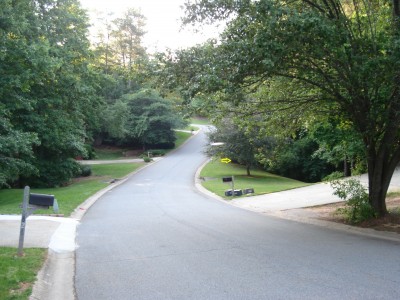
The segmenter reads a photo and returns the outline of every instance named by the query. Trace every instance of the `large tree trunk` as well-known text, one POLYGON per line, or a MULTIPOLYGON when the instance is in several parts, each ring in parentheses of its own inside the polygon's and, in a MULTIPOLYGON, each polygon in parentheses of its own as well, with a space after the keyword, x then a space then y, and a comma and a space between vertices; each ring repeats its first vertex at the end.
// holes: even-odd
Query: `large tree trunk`
POLYGON ((387 213, 386 202, 386 197, 387 193, 393 174, 398 163, 398 155, 393 155, 390 159, 379 150, 377 155, 375 152, 370 150, 368 154, 368 171, 369 193, 369 201, 372 206, 379 216, 383 216, 387 213))

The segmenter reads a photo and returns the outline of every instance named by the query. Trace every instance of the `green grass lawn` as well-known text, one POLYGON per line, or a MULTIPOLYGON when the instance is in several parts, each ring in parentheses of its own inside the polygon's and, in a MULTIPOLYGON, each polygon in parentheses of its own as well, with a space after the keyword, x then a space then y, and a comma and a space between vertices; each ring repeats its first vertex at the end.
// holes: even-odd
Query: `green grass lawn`
POLYGON ((191 118, 189 122, 190 122, 190 124, 208 125, 211 125, 210 121, 208 119, 199 117, 195 117, 191 118))
POLYGON ((126 158, 123 153, 123 152, 127 150, 123 149, 104 149, 96 148, 95 150, 96 156, 96 160, 109 160, 122 159, 126 158))
MULTIPOLYGON (((106 149, 96 148, 95 150, 96 156, 96 160, 110 160, 125 159, 128 157, 125 157, 124 152, 129 150, 130 149, 114 148, 106 149)), ((177 140, 176 140, 174 149, 166 149, 163 152, 167 153, 181 146, 186 140, 190 138, 191 134, 186 132, 175 131, 175 133, 177 140)), ((191 130, 192 127, 194 130, 198 130, 198 127, 193 126, 189 126, 186 130, 191 130)), ((152 149, 150 150, 154 150, 156 149, 152 149)))
POLYGON ((25 248, 24 251, 25 255, 21 257, 16 256, 17 250, 16 248, 0 247, 0 299, 26 300, 31 294, 33 285, 36 279, 36 275, 43 264, 46 257, 47 249, 29 248, 25 248))
MULTIPOLYGON (((98 191, 108 186, 111 179, 116 179, 121 178, 134 171, 146 163, 125 163, 123 164, 92 165, 92 176, 77 180, 69 186, 56 188, 30 189, 32 193, 51 194, 55 196, 59 205, 59 213, 65 216, 69 216, 74 210, 78 206, 89 197, 98 191)), ((23 189, 4 189, 0 191, 0 214, 20 214, 22 210, 18 207, 22 203, 23 195, 23 189)), ((35 211, 35 214, 49 214, 53 213, 52 209, 48 210, 39 210, 35 211)))
POLYGON ((188 125, 188 126, 184 128, 180 128, 177 130, 184 130, 191 131, 195 131, 199 130, 199 127, 192 125, 188 125))
POLYGON ((253 195, 257 195, 286 190, 309 185, 306 183, 275 175, 259 170, 251 170, 251 176, 246 176, 246 168, 237 164, 230 163, 228 164, 222 163, 218 160, 213 160, 205 166, 201 172, 200 176, 206 178, 207 180, 202 182, 202 184, 205 188, 222 197, 228 199, 230 198, 225 196, 225 191, 231 189, 231 184, 222 182, 222 177, 234 176, 234 188, 237 189, 253 188, 255 192, 253 195))

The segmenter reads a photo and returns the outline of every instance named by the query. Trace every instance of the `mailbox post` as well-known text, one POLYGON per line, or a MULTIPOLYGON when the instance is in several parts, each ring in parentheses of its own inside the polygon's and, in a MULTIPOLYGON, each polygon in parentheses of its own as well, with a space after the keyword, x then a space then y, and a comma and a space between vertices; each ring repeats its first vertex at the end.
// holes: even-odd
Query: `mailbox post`
POLYGON ((231 184, 231 195, 233 198, 234 194, 234 176, 229 176, 231 177, 223 177, 222 180, 225 184, 226 183, 230 182, 231 184))
POLYGON ((22 207, 21 221, 19 241, 18 252, 18 256, 23 256, 23 247, 24 239, 26 224, 26 219, 32 214, 34 210, 39 209, 49 209, 50 206, 52 206, 54 211, 58 214, 58 205, 57 201, 54 197, 54 195, 38 194, 31 194, 29 186, 24 187, 24 193, 22 207))

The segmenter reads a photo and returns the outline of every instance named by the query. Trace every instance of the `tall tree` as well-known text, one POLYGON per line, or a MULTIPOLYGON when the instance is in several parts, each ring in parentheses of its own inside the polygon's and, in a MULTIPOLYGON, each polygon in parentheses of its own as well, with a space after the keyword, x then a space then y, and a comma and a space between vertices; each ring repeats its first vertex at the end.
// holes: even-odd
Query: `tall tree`
POLYGON ((143 90, 135 94, 125 95, 124 98, 128 105, 129 115, 126 125, 127 138, 138 141, 145 148, 150 147, 173 148, 176 138, 173 129, 178 127, 183 122, 179 116, 174 112, 172 104, 170 101, 159 96, 158 93, 153 90, 143 90))
POLYGON ((210 58, 214 66, 205 69, 207 74, 213 74, 218 84, 202 89, 208 91, 219 91, 230 96, 233 101, 242 102, 244 97, 236 97, 250 92, 259 86, 266 86, 273 79, 279 77, 289 79, 299 87, 300 93, 290 98, 277 98, 272 96, 263 103, 263 113, 272 114, 274 109, 294 107, 300 112, 304 111, 308 106, 318 104, 348 121, 362 138, 367 159, 369 182, 369 202, 379 215, 384 215, 386 211, 385 197, 393 172, 400 160, 400 12, 399 0, 387 1, 298 0, 287 2, 268 0, 255 1, 201 0, 187 2, 187 23, 209 21, 221 18, 228 23, 220 43, 214 46, 216 54, 210 58))
POLYGON ((251 138, 247 136, 245 130, 234 124, 231 119, 225 118, 216 125, 216 128, 208 133, 208 137, 211 143, 210 144, 206 151, 209 156, 227 157, 236 162, 246 167, 247 176, 251 176, 251 168, 258 166, 258 162, 256 158, 257 148, 261 143, 261 142, 258 138, 252 142, 251 138), (214 142, 224 143, 222 145, 216 146, 211 145, 214 142))
POLYGON ((84 144, 89 137, 86 132, 96 126, 98 99, 94 72, 89 65, 90 57, 89 42, 87 38, 87 17, 77 0, 22 0, 20 1, 7 1, 1 8, 2 16, 1 39, 2 47, 0 65, 1 78, 0 83, 0 102, 6 113, 1 115, 9 120, 5 127, 10 132, 26 138, 20 146, 25 150, 15 154, 19 159, 23 158, 26 164, 36 168, 36 173, 19 172, 21 183, 44 185, 58 185, 67 181, 77 172, 78 167, 73 158, 85 154, 84 144), (31 149, 27 149, 31 141, 31 149))

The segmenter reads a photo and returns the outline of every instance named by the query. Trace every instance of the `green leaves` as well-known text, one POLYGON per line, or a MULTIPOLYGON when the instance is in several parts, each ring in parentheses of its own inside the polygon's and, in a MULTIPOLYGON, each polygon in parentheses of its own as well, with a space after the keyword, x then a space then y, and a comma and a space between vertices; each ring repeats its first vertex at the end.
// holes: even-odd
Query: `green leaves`
POLYGON ((126 127, 128 139, 138 140, 145 148, 150 146, 164 148, 173 148, 175 140, 175 135, 172 129, 179 125, 179 117, 173 112, 171 102, 160 97, 155 91, 149 90, 145 90, 135 94, 125 95, 125 101, 127 101, 129 110, 129 116, 126 127))
POLYGON ((85 13, 80 7, 78 0, 55 0, 33 1, 24 0, 20 1, 6 1, 0 9, 0 18, 2 22, 0 29, 0 105, 5 112, 0 117, 4 119, 4 124, 8 124, 1 133, 0 145, 0 155, 4 163, 3 182, 25 184, 58 185, 69 181, 76 167, 64 161, 85 154, 84 142, 87 137, 87 132, 96 121, 97 108, 99 104, 93 72, 88 67, 90 57, 89 42, 86 36, 88 25, 85 13), (48 174, 59 172, 62 176, 48 174))

